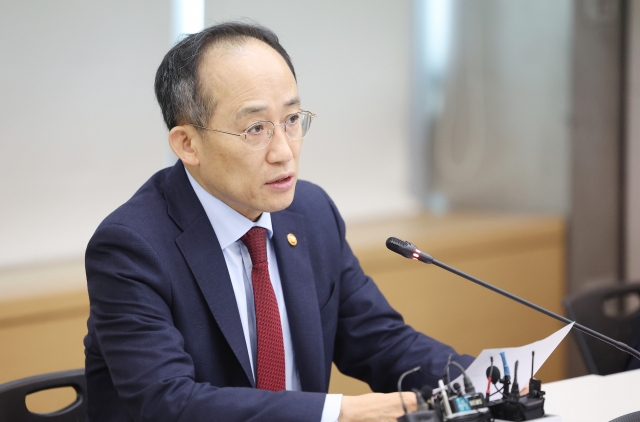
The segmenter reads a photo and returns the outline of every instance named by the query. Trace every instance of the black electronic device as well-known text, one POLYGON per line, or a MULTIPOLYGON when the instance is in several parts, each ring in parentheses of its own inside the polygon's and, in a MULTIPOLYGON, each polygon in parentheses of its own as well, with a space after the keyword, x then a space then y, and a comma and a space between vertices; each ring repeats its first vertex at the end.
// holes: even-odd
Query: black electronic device
MULTIPOLYGON (((499 371, 493 364, 493 358, 491 358, 490 365, 487 369, 487 377, 495 386, 497 382, 503 384, 503 393, 502 398, 494 401, 490 401, 490 395, 487 395, 487 406, 490 410, 493 417, 497 419, 501 419, 511 421, 527 421, 544 417, 544 393, 541 389, 541 381, 533 378, 533 365, 534 353, 532 353, 532 369, 531 378, 529 382, 530 390, 529 394, 521 397, 517 380, 518 368, 518 361, 516 361, 512 387, 510 392, 508 386, 510 377, 506 375, 501 379, 499 371), (531 389, 532 384, 536 388, 532 393, 531 389)), ((505 369, 505 373, 507 373, 506 357, 502 351, 501 355, 505 369)))
POLYGON ((535 378, 534 377, 534 365, 535 351, 532 351, 531 377, 529 381, 529 391, 528 396, 532 398, 539 398, 544 396, 544 391, 541 391, 541 381, 535 378))
POLYGON ((418 410, 412 413, 408 413, 402 394, 402 382, 407 375, 420 370, 419 366, 402 373, 398 381, 398 391, 400 395, 401 403, 405 414, 397 419, 398 422, 441 422, 437 413, 430 404, 431 394, 432 391, 430 387, 425 387, 420 391, 413 391, 417 394, 418 410))
POLYGON ((485 400, 482 393, 463 391, 459 385, 455 386, 445 385, 441 379, 439 383, 440 388, 438 392, 434 394, 430 400, 439 417, 439 420, 445 422, 451 421, 468 422, 483 422, 491 420, 491 413, 485 404, 485 400))
POLYGON ((431 409, 424 409, 422 410, 417 410, 416 412, 408 413, 396 419, 399 422, 441 422, 441 421, 435 411, 431 409))
MULTIPOLYGON (((456 362, 451 361, 451 355, 444 371, 447 382, 446 386, 443 380, 439 380, 439 390, 434 395, 432 387, 425 387, 421 390, 414 390, 417 396, 418 408, 416 412, 408 413, 403 402, 404 416, 397 418, 398 422, 446 422, 450 421, 463 422, 486 422, 491 420, 491 413, 485 405, 485 399, 482 393, 477 393, 474 387, 462 366, 456 362), (450 384, 449 365, 454 365, 461 370, 463 375, 464 389, 457 383, 450 384)), ((401 375, 398 385, 398 390, 401 391, 401 383, 403 378, 410 373, 414 372, 417 367, 401 375)))

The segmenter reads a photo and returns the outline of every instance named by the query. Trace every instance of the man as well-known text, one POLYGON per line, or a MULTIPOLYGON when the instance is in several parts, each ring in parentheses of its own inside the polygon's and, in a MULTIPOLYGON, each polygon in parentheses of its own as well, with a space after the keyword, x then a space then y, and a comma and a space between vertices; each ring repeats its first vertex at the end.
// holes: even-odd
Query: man
MULTIPOLYGON (((406 388, 436 383, 450 354, 467 367, 472 358, 457 355, 452 349, 409 328, 363 272, 345 240, 344 223, 330 198, 317 186, 297 180, 300 149, 314 114, 301 109, 292 62, 272 32, 259 26, 227 22, 185 38, 166 55, 156 75, 156 93, 169 131, 169 144, 180 160, 171 168, 158 172, 126 203, 102 222, 87 247, 86 264, 91 309, 85 346, 90 420, 94 421, 320 421, 393 420, 403 413, 398 394, 371 394, 354 397, 327 394, 332 360, 342 372, 368 382, 374 391, 392 392, 401 373, 421 364, 422 372, 407 377, 406 388)), ((415 409, 414 393, 405 393, 404 400, 415 409)))

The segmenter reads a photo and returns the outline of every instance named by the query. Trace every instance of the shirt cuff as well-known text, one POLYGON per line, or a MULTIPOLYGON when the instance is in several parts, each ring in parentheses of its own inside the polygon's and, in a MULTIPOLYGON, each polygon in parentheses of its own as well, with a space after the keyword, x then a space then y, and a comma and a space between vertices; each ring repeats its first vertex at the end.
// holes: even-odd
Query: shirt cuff
POLYGON ((340 415, 341 404, 343 395, 341 394, 327 394, 326 397, 323 409, 321 421, 319 422, 337 422, 340 415))

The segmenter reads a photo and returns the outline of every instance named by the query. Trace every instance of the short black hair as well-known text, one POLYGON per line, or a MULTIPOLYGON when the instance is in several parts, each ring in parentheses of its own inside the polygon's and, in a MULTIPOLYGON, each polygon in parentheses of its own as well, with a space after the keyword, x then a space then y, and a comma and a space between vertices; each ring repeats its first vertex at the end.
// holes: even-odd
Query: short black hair
POLYGON ((169 130, 178 125, 189 123, 201 126, 206 126, 214 108, 215 102, 213 98, 207 98, 206 91, 200 85, 197 72, 202 53, 209 47, 223 42, 230 43, 242 43, 250 37, 264 42, 280 54, 296 78, 295 71, 288 53, 283 48, 274 32, 256 23, 234 22, 226 22, 209 27, 197 33, 189 35, 176 44, 165 56, 157 71, 155 81, 155 93, 163 115, 164 120, 169 130))

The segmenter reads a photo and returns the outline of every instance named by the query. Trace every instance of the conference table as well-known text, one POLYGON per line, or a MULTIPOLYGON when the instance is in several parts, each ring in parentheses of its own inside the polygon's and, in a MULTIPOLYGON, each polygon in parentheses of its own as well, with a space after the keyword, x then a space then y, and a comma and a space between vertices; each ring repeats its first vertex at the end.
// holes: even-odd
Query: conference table
POLYGON ((640 411, 640 369, 604 376, 590 375, 574 378, 544 384, 542 389, 546 392, 545 413, 561 416, 563 422, 606 422, 629 413, 640 411))

